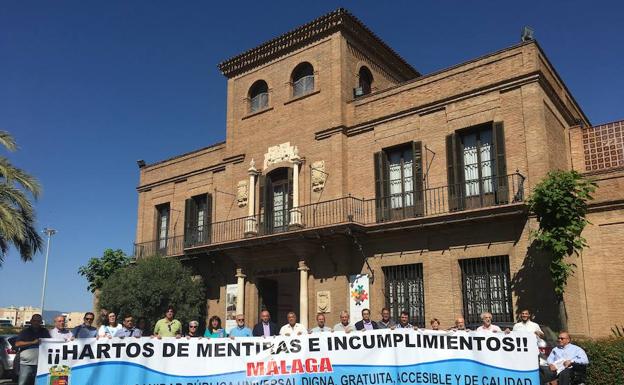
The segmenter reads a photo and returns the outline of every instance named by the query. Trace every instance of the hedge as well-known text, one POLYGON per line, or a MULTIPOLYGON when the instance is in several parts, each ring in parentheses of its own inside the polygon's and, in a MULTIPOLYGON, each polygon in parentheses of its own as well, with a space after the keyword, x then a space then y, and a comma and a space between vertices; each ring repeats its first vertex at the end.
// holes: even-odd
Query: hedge
POLYGON ((581 340, 573 342, 585 350, 588 356, 590 363, 588 367, 587 378, 587 385, 601 385, 605 384, 612 385, 624 385, 624 337, 611 337, 602 339, 590 340, 581 340))

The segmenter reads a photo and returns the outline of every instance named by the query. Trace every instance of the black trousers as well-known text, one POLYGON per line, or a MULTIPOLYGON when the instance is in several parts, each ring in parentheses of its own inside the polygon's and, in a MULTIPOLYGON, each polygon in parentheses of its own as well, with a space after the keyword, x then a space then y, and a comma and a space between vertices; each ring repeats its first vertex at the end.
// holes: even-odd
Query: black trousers
POLYGON ((573 371, 571 367, 566 368, 557 375, 557 373, 552 371, 546 366, 542 366, 540 369, 540 382, 541 384, 558 379, 559 385, 571 385, 573 376, 573 371))

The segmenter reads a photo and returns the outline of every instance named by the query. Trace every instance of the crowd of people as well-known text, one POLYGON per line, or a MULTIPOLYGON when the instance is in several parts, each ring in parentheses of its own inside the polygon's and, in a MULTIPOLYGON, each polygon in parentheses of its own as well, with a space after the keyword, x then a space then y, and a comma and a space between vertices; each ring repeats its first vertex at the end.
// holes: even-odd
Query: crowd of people
MULTIPOLYGON (((409 323, 410 315, 406 310, 401 312, 398 321, 391 319, 389 308, 382 308, 380 321, 372 321, 370 309, 363 309, 361 313, 362 319, 352 324, 349 312, 341 311, 339 315, 340 322, 331 327, 326 324, 326 316, 323 312, 316 315, 316 326, 308 329, 298 322, 296 312, 287 313, 287 323, 280 328, 272 321, 269 311, 264 310, 259 313, 260 320, 253 328, 247 327, 244 314, 235 315, 236 326, 227 332, 216 314, 209 319, 204 333, 199 330, 199 322, 195 320, 189 321, 185 331, 181 322, 175 318, 175 309, 169 305, 164 316, 155 323, 153 330, 148 329, 147 321, 143 318, 139 319, 136 326, 133 315, 123 315, 122 324, 118 323, 117 313, 106 312, 99 328, 94 326, 95 314, 91 312, 85 313, 82 324, 70 330, 65 325, 65 316, 55 317, 54 328, 49 331, 42 327, 42 317, 38 313, 32 316, 30 326, 25 328, 16 338, 16 347, 20 349, 20 362, 19 385, 29 385, 34 383, 38 358, 38 347, 41 339, 46 338, 69 341, 84 338, 142 337, 146 336, 156 338, 170 337, 181 338, 220 338, 290 336, 328 332, 351 332, 384 329, 421 329, 409 323)), ((572 377, 574 365, 588 365, 588 358, 583 349, 571 343, 570 335, 563 330, 559 335, 557 346, 553 348, 547 359, 547 365, 540 367, 541 384, 557 379, 560 385, 569 385, 572 377)), ((508 333, 512 330, 534 333, 539 340, 545 337, 539 325, 531 320, 530 310, 521 310, 520 319, 511 329, 503 330, 492 322, 492 314, 488 312, 481 313, 482 323, 474 331, 488 333, 508 333)), ((441 332, 469 332, 463 317, 457 317, 452 327, 441 330, 439 319, 435 318, 430 319, 430 330, 441 332)))

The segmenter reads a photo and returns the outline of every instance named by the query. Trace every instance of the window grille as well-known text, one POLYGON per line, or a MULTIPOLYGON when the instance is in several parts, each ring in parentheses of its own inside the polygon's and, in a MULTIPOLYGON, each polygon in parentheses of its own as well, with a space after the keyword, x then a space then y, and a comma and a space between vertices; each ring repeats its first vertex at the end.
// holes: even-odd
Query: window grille
POLYGON ((385 289, 386 305, 390 310, 391 316, 397 323, 402 311, 407 311, 410 315, 410 323, 415 326, 421 327, 425 327, 424 302, 423 267, 421 263, 416 264, 388 266, 382 268, 385 278, 385 289))
POLYGON ((482 312, 492 312, 493 322, 513 322, 509 264, 508 256, 497 256, 484 258, 466 259, 460 261, 462 276, 462 286, 464 317, 467 323, 477 323, 481 321, 480 316, 482 312))

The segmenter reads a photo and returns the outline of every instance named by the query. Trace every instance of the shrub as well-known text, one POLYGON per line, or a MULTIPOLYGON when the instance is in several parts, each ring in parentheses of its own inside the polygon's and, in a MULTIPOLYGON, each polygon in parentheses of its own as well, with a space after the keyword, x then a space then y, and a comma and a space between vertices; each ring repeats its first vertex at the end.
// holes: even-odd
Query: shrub
POLYGON ((135 264, 116 270, 101 286, 100 307, 119 313, 121 318, 126 314, 132 315, 137 319, 144 316, 153 326, 155 321, 163 317, 168 305, 173 305, 176 310, 176 318, 184 323, 193 320, 202 320, 205 313, 206 298, 204 285, 201 279, 193 278, 193 272, 188 268, 183 266, 176 258, 155 257, 141 258, 135 264))
POLYGON ((604 384, 617 385, 624 385, 624 338, 620 337, 612 337, 594 340, 583 340, 575 342, 586 351, 590 363, 588 367, 587 380, 587 385, 600 385, 604 384))

